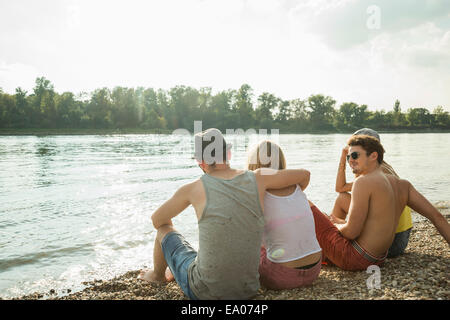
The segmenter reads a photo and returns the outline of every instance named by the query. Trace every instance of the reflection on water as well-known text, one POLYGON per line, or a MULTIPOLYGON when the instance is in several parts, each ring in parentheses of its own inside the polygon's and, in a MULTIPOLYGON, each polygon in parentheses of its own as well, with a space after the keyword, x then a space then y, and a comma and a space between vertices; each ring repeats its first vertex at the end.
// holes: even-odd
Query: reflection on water
MULTIPOLYGON (((199 177, 201 173, 192 157, 193 153, 193 138, 180 135, 114 135, 110 136, 62 136, 34 137, 20 136, 0 137, 0 296, 15 296, 39 290, 81 288, 81 282, 100 278, 108 278, 127 271, 151 265, 154 235, 150 214, 174 193, 178 187, 199 177)), ((341 149, 348 137, 344 135, 282 135, 278 137, 228 135, 225 139, 233 144, 231 166, 244 169, 247 158, 246 151, 260 140, 270 138, 279 143, 285 152, 288 168, 302 167, 311 171, 311 183, 305 191, 308 197, 325 212, 330 212, 335 198, 334 182, 341 149)), ((450 134, 382 134, 381 138, 387 152, 385 157, 401 177, 409 180, 443 211, 449 211, 450 171, 448 164, 449 150, 450 134)), ((175 225, 196 248, 198 244, 196 218, 191 207, 174 219, 175 225)), ((349 169, 346 177, 352 178, 349 169)))

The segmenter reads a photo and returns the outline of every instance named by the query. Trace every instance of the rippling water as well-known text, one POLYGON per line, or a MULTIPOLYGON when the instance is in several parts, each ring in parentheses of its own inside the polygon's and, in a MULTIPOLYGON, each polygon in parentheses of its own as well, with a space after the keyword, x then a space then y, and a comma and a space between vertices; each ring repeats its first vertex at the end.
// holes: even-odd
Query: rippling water
MULTIPOLYGON (((0 136, 0 296, 9 297, 40 291, 83 288, 81 282, 101 278, 106 279, 125 272, 152 265, 154 233, 150 219, 151 213, 181 185, 199 177, 202 173, 192 158, 193 138, 170 135, 98 135, 94 136, 0 136)), ((434 203, 447 210, 450 203, 450 176, 449 159, 450 134, 382 134, 381 138, 386 151, 385 160, 392 165, 400 176, 409 180, 434 203)), ((276 139, 285 151, 288 167, 302 167, 311 171, 311 182, 305 193, 324 211, 330 212, 335 198, 334 185, 338 159, 348 135, 335 134, 331 135, 281 135, 276 139)), ((244 168, 247 149, 263 137, 254 135, 245 137, 227 136, 227 140, 233 144, 231 166, 244 168)), ((194 246, 198 247, 196 219, 191 207, 174 219, 174 224, 194 246)), ((352 172, 347 172, 350 180, 352 172)))

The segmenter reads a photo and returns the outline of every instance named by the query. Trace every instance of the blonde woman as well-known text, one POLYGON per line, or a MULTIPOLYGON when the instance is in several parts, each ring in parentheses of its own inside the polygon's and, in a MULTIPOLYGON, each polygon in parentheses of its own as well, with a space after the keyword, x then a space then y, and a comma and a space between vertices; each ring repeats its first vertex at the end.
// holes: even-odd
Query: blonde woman
MULTIPOLYGON (((270 189, 266 191, 264 199, 264 211, 265 227, 263 235, 263 245, 261 249, 259 272, 261 284, 270 289, 287 289, 310 285, 318 276, 321 269, 322 251, 316 237, 314 217, 310 207, 314 205, 309 202, 303 190, 307 187, 309 181, 301 185, 294 185, 281 189, 270 189)), ((249 154, 247 168, 253 171, 259 168, 269 168, 277 170, 282 170, 286 168, 286 160, 280 147, 275 143, 268 141, 261 141, 249 154)), ((272 174, 269 170, 266 174, 272 174)))

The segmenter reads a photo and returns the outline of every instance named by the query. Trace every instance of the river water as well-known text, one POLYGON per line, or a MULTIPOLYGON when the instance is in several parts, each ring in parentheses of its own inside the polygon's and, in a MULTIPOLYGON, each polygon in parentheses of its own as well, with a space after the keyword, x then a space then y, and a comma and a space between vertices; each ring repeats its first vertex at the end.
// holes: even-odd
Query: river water
MULTIPOLYGON (((9 298, 37 291, 44 292, 54 289, 59 292, 69 288, 73 291, 83 289, 82 282, 97 279, 108 279, 128 271, 152 266, 152 252, 155 233, 150 218, 153 211, 173 194, 178 187, 199 177, 202 173, 193 159, 193 140, 192 136, 172 135, 82 135, 78 136, 0 136, 0 297, 9 298)), ((244 169, 248 149, 261 139, 269 138, 279 143, 284 150, 289 168, 305 168, 311 171, 311 183, 305 191, 308 197, 324 212, 330 212, 335 198, 334 185, 339 157, 348 135, 338 134, 318 135, 302 134, 262 136, 264 135, 226 135, 227 141, 233 144, 231 166, 244 169)), ((385 160, 392 165, 400 176, 408 180, 433 203, 443 210, 448 210, 450 205, 450 134, 386 134, 380 135, 386 151, 385 160)), ((196 219, 191 207, 174 219, 174 224, 194 247, 198 247, 196 219)), ((351 179, 351 171, 347 169, 347 177, 351 179)))

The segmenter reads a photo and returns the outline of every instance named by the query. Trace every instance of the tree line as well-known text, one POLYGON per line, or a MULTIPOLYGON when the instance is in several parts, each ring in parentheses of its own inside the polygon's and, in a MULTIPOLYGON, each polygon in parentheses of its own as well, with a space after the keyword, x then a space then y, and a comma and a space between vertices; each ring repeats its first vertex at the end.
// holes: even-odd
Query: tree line
POLYGON ((57 93, 49 80, 44 77, 38 77, 32 92, 28 93, 19 87, 14 94, 5 93, 0 87, 0 128, 22 129, 29 128, 60 129, 90 128, 101 129, 129 129, 134 128, 164 130, 172 130, 183 128, 193 131, 194 120, 202 120, 202 128, 215 127, 225 132, 226 129, 279 129, 281 133, 328 132, 350 132, 363 127, 368 127, 378 130, 418 130, 427 129, 450 130, 450 114, 441 106, 436 106, 432 113, 425 107, 408 108, 406 112, 402 112, 399 100, 395 101, 392 111, 369 111, 367 105, 359 105, 353 102, 346 102, 338 106, 332 97, 320 94, 311 95, 306 99, 284 100, 267 91, 258 96, 255 105, 253 90, 248 84, 244 84, 237 90, 226 90, 213 94, 210 86, 198 89, 187 86, 177 86, 168 90, 138 87, 138 88, 115 87, 111 90, 107 88, 98 89, 88 94, 84 93, 76 95, 71 92, 57 93))

